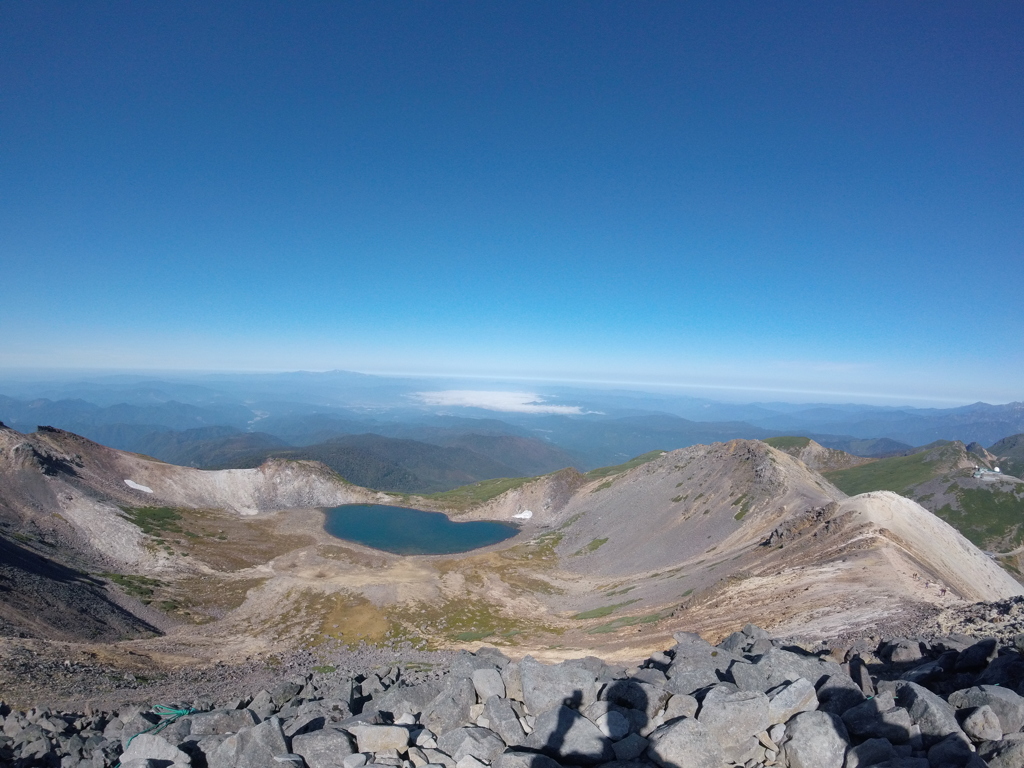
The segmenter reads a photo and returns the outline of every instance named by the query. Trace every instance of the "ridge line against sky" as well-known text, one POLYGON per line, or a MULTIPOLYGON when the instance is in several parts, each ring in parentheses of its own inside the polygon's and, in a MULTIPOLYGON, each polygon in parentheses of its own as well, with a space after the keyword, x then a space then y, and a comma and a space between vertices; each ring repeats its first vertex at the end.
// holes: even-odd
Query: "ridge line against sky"
POLYGON ((84 4, 15 0, 0 7, 0 368, 367 370, 459 377, 626 382, 725 391, 823 393, 924 402, 1006 402, 1024 399, 1024 4, 994 2, 737 3, 483 2, 133 3, 121 0, 84 4))

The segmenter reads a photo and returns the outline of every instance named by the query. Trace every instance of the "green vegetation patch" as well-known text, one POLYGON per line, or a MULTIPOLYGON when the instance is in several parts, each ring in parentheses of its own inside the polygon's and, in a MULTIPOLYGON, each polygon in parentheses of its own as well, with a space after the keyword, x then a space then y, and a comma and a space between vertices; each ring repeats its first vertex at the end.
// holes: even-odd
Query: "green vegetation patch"
POLYGON ((182 511, 176 508, 152 506, 154 507, 123 507, 122 510, 127 518, 141 529, 146 535, 157 536, 164 532, 183 533, 183 530, 179 524, 182 519, 182 511))
POLYGON ((638 602, 639 598, 616 604, 597 608, 576 614, 569 618, 576 620, 583 620, 599 618, 609 615, 619 608, 638 602))
POLYGON ((154 588, 164 586, 164 582, 147 577, 127 574, 107 573, 100 573, 99 576, 117 585, 128 595, 139 599, 146 604, 150 602, 154 593, 154 588))
POLYGON ((799 436, 779 436, 764 440, 764 442, 773 447, 780 450, 784 450, 792 448, 803 448, 810 444, 810 438, 799 436))
POLYGON ((631 616, 621 617, 587 631, 588 634, 603 634, 613 632, 626 627, 644 624, 654 623, 665 617, 660 613, 652 613, 641 616, 631 616))
POLYGON ((527 477, 523 478, 499 478, 482 481, 448 491, 426 495, 425 498, 437 501, 457 509, 465 509, 497 497, 509 490, 519 487, 538 478, 536 477, 527 477))
POLYGON ((886 490, 904 494, 910 489, 935 477, 937 473, 938 460, 927 461, 928 451, 906 456, 894 457, 846 469, 822 473, 836 486, 845 493, 851 496, 871 491, 886 490))
POLYGON ((573 556, 578 556, 588 554, 596 551, 603 545, 608 542, 609 538, 596 538, 575 552, 573 556))
POLYGON ((610 591, 605 592, 605 595, 609 597, 625 595, 636 588, 636 585, 618 589, 614 589, 610 591))
POLYGON ((750 500, 748 499, 748 495, 744 493, 735 499, 731 504, 733 506, 739 506, 740 508, 739 512, 733 516, 738 521, 742 520, 749 511, 751 506, 750 500))
POLYGON ((1003 546, 1016 546, 1024 542, 1021 528, 1024 521, 1024 499, 1018 498, 1013 491, 990 490, 983 488, 958 488, 954 490, 962 512, 947 505, 936 511, 936 515, 957 529, 975 545, 983 548, 995 544, 1003 546))
POLYGON ((636 457, 625 463, 617 465, 595 469, 585 474, 585 477, 589 479, 597 479, 623 473, 636 467, 663 456, 666 452, 662 450, 654 450, 636 457))

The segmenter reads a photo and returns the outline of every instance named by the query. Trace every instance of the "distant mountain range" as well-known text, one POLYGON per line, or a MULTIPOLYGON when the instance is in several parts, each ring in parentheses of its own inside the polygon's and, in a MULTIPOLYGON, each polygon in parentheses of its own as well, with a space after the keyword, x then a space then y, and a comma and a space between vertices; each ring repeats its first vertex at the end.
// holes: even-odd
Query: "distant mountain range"
POLYGON ((168 462, 204 468, 250 466, 271 455, 316 457, 356 483, 395 491, 435 491, 499 476, 533 476, 571 465, 581 470, 616 464, 655 449, 668 450, 735 439, 761 439, 802 434, 827 448, 865 457, 881 458, 912 454, 914 447, 945 439, 991 446, 1004 438, 1024 432, 1024 404, 991 405, 980 403, 948 410, 851 404, 731 403, 665 393, 530 384, 522 403, 502 411, 471 395, 524 387, 523 382, 472 382, 437 379, 383 377, 336 371, 327 373, 229 374, 152 377, 122 375, 60 380, 27 381, 0 377, 0 420, 25 433, 45 424, 72 431, 115 448, 149 455, 168 462), (421 396, 451 390, 463 395, 455 401, 421 396), (464 403, 460 405, 429 405, 432 401, 464 403))

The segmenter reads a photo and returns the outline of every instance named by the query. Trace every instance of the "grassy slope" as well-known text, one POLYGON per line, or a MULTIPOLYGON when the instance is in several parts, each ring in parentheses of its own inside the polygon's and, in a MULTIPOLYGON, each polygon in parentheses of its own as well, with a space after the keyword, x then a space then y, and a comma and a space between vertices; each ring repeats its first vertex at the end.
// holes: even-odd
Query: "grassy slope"
POLYGON ((805 437, 793 436, 778 436, 780 437, 767 438, 764 442, 780 450, 785 450, 791 448, 803 448, 810 444, 810 439, 805 437))
POLYGON ((923 452, 915 454, 880 460, 848 469, 823 473, 827 478, 844 492, 851 496, 871 491, 888 490, 905 495, 909 495, 914 487, 933 478, 943 470, 945 464, 939 459, 929 460, 930 452, 923 452))
POLYGON ((958 529, 968 539, 981 548, 996 547, 1003 551, 1020 546, 1024 541, 1024 533, 1021 529, 1024 521, 1024 499, 1011 491, 970 488, 957 488, 956 495, 962 511, 954 509, 948 504, 935 511, 936 515, 958 529))

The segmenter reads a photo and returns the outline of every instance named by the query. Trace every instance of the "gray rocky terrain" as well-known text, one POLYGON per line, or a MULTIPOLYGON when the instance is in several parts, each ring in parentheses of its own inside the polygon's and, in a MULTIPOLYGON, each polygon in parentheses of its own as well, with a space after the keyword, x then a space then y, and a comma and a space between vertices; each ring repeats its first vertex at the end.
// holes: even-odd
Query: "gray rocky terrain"
POLYGON ((957 632, 946 636, 862 637, 837 643, 773 638, 751 623, 713 646, 694 633, 676 633, 674 646, 631 665, 610 664, 594 656, 548 665, 527 656, 514 661, 493 646, 440 657, 361 658, 364 667, 289 662, 290 672, 250 677, 248 691, 228 686, 222 694, 198 699, 191 695, 108 708, 47 706, 15 711, 0 702, 0 761, 16 768, 35 766, 153 768, 157 766, 359 768, 366 766, 473 768, 554 768, 561 765, 624 768, 723 768, 727 766, 797 768, 951 768, 1008 767, 1024 765, 1024 645, 1022 600, 978 605, 971 610, 991 628, 1001 623, 1003 632, 985 638, 957 632))

